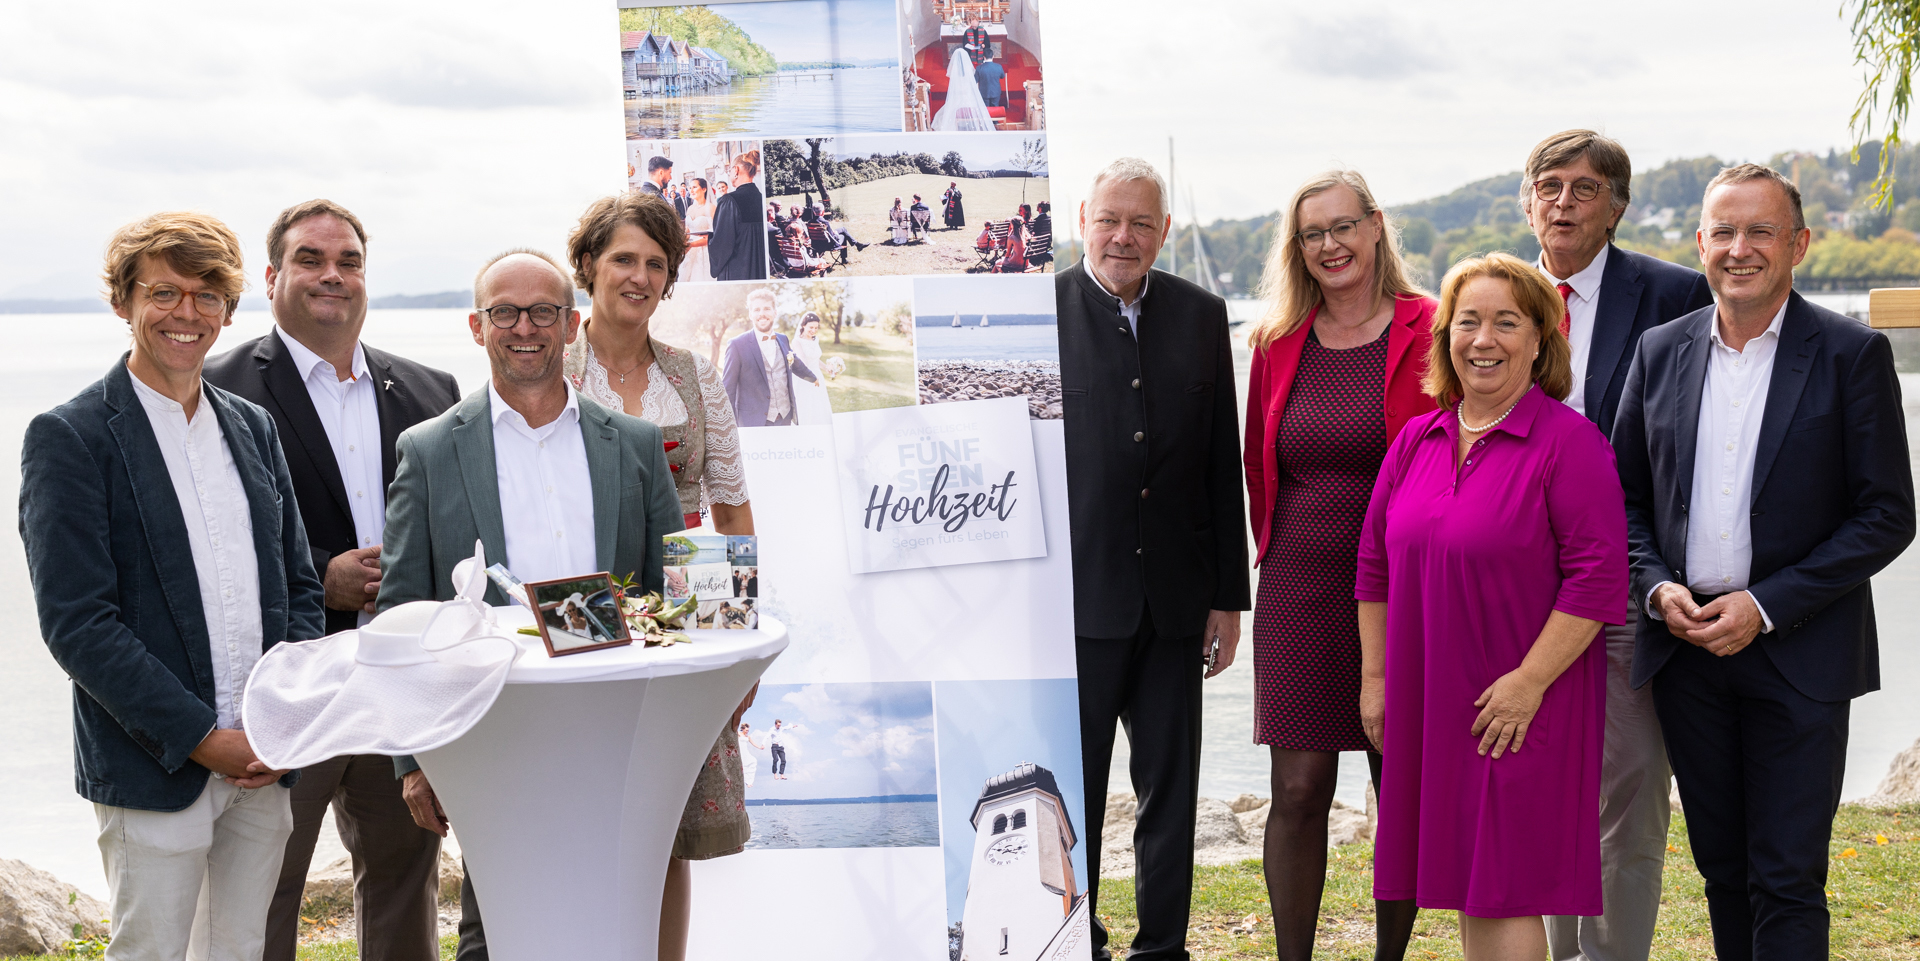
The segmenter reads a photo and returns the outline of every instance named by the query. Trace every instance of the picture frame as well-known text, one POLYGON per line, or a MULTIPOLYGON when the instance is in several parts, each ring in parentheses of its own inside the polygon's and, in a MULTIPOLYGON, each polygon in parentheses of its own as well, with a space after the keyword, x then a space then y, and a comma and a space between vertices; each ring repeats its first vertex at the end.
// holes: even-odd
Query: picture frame
POLYGON ((616 589, 609 572, 526 583, 525 589, 535 608, 535 621, 550 658, 631 645, 633 640, 615 594, 616 589))

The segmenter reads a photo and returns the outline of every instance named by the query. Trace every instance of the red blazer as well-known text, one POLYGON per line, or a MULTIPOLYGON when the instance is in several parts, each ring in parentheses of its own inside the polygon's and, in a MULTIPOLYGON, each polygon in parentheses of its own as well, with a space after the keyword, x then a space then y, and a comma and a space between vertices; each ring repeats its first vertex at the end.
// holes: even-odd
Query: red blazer
MULTIPOLYGON (((1279 481, 1274 454, 1277 432, 1303 348, 1312 327, 1317 307, 1298 330, 1254 352, 1251 365, 1243 455, 1249 498, 1249 515, 1256 544, 1255 567, 1265 558, 1271 526, 1271 513, 1277 497, 1279 481)), ((1409 419, 1434 409, 1436 405, 1421 389, 1437 302, 1428 297, 1398 296, 1395 313, 1389 326, 1384 405, 1386 436, 1390 443, 1409 419)))

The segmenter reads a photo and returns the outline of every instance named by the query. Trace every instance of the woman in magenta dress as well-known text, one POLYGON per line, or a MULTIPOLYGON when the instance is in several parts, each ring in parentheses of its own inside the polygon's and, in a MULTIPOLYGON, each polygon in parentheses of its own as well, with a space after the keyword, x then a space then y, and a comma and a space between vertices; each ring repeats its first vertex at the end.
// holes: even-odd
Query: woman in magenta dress
MULTIPOLYGON (((1273 800, 1265 834, 1263 861, 1280 961, 1307 961, 1312 954, 1326 871, 1328 821, 1341 751, 1369 751, 1370 768, 1379 766, 1359 720, 1360 648, 1352 602, 1357 544, 1370 492, 1388 443, 1412 416, 1434 409, 1422 386, 1435 303, 1408 280, 1388 221, 1356 171, 1330 171, 1302 184, 1285 210, 1268 263, 1268 311, 1253 333, 1244 458, 1260 577, 1253 629, 1256 690, 1255 742, 1270 746, 1273 800)), ((1418 909, 1408 900, 1376 907, 1376 959, 1401 959, 1418 909)))
POLYGON ((1363 650, 1362 723, 1386 756, 1375 846, 1375 897, 1459 911, 1467 959, 1543 959, 1548 951, 1541 915, 1598 915, 1602 912, 1598 809, 1606 682, 1605 647, 1591 643, 1603 623, 1618 623, 1628 579, 1624 506, 1611 449, 1593 424, 1561 402, 1571 386, 1570 346, 1558 327, 1565 304, 1534 268, 1509 255, 1495 254, 1458 264, 1443 281, 1426 386, 1441 408, 1410 422, 1389 449, 1372 493, 1360 545, 1356 590, 1363 650))

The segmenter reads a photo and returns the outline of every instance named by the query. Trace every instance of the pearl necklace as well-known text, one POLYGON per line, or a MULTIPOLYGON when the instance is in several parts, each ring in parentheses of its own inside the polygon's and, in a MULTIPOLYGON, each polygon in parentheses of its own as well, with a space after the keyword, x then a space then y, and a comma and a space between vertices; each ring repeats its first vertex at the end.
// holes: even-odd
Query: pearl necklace
POLYGON ((1456 405, 1456 416, 1458 423, 1462 430, 1468 433, 1483 433, 1497 426, 1511 414, 1518 404, 1532 389, 1531 385, 1508 409, 1497 418, 1483 427, 1473 427, 1464 420, 1464 398, 1456 405))

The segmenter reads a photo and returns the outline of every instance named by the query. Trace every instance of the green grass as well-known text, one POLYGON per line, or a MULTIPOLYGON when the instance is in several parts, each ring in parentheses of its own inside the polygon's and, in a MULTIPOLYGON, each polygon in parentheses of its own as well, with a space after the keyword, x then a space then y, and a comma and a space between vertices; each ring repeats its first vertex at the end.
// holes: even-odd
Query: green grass
MULTIPOLYGON (((1834 824, 1829 880, 1832 957, 1849 961, 1890 961, 1920 956, 1920 807, 1889 811, 1843 806, 1834 824)), ((1260 862, 1248 861, 1237 865, 1198 868, 1188 944, 1196 959, 1266 959, 1276 954, 1260 862), (1229 931, 1251 913, 1260 919, 1251 936, 1229 931)), ((1315 959, 1365 961, 1372 958, 1371 848, 1363 843, 1331 851, 1315 959)), ((1672 824, 1662 906, 1652 957, 1656 961, 1691 961, 1712 956, 1711 933, 1701 877, 1694 869, 1683 818, 1676 815, 1672 824)), ((1455 914, 1423 910, 1407 955, 1408 959, 1461 959, 1455 914)), ((1137 929, 1132 880, 1102 880, 1099 910, 1117 947, 1126 945, 1137 929)))
POLYGON ((847 368, 838 378, 825 381, 833 411, 841 412, 915 405, 917 391, 912 340, 908 337, 848 326, 840 332, 840 343, 834 343, 831 330, 823 330, 819 339, 823 357, 840 357, 847 368))
MULTIPOLYGON (((1829 879, 1832 957, 1845 961, 1890 961, 1920 957, 1920 807, 1880 811, 1850 806, 1842 808, 1834 824, 1829 879)), ((1246 861, 1238 865, 1197 868, 1189 944, 1195 959, 1266 959, 1275 955, 1268 905, 1259 861, 1246 861), (1251 936, 1227 930, 1251 914, 1260 919, 1251 936)), ((1371 848, 1361 843, 1331 851, 1315 958, 1327 961, 1366 961, 1372 957, 1371 848)), ((1691 961, 1712 956, 1710 930, 1700 875, 1694 870, 1683 818, 1673 818, 1662 908, 1652 956, 1655 961, 1691 961)), ((1449 911, 1423 911, 1407 956, 1415 961, 1461 959, 1455 916, 1449 911)), ((1099 911, 1117 948, 1128 944, 1137 927, 1131 879, 1102 881, 1099 911)), ((298 961, 356 961, 354 941, 338 941, 301 947, 298 961)), ((452 960, 456 940, 449 936, 441 941, 442 961, 452 960)), ((31 961, 25 956, 0 961, 31 961)))

